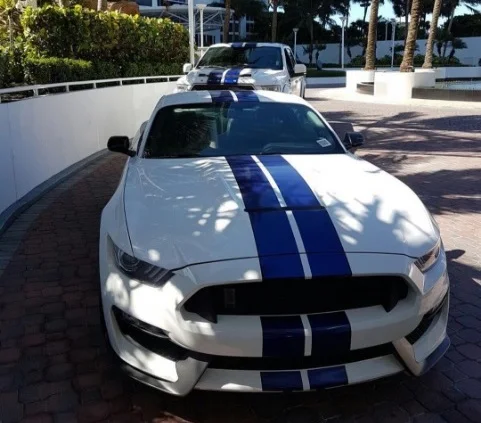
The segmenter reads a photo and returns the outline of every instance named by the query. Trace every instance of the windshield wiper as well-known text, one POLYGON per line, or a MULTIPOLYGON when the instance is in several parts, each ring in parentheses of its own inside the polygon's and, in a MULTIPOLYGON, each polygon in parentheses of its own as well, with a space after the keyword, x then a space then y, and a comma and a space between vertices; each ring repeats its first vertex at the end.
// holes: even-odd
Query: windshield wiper
POLYGON ((191 158, 204 157, 198 154, 177 154, 175 155, 166 155, 158 156, 158 158, 191 158))
POLYGON ((202 65, 197 67, 200 68, 198 69, 209 68, 223 69, 227 68, 225 66, 215 65, 202 65))

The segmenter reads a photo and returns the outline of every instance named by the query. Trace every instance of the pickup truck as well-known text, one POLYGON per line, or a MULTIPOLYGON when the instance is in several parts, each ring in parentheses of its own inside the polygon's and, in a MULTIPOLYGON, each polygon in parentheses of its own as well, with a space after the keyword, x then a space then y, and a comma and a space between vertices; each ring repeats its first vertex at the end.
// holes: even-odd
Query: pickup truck
POLYGON ((302 64, 297 64, 292 51, 290 47, 284 44, 272 43, 235 42, 231 43, 215 44, 209 47, 205 53, 195 65, 188 63, 183 66, 183 75, 177 82, 175 92, 180 92, 194 90, 217 90, 221 89, 236 90, 269 90, 299 95, 304 99, 306 87, 306 66, 302 64))

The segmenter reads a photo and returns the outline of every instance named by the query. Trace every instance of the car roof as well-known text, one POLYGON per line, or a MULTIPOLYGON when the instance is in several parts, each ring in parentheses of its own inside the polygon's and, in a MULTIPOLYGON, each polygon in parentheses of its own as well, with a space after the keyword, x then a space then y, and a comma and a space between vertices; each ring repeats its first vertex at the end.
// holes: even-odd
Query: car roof
POLYGON ((285 44, 280 43, 264 42, 234 42, 230 43, 219 43, 209 46, 209 48, 216 47, 248 47, 246 48, 253 47, 280 47, 278 48, 289 47, 285 44))
POLYGON ((200 91, 189 91, 164 95, 157 104, 155 111, 168 106, 187 104, 210 104, 217 101, 234 102, 268 102, 277 103, 302 104, 311 107, 310 104, 300 97, 292 94, 281 93, 272 91, 259 90, 253 91, 234 91, 224 90, 220 91, 210 90, 202 90, 200 91))

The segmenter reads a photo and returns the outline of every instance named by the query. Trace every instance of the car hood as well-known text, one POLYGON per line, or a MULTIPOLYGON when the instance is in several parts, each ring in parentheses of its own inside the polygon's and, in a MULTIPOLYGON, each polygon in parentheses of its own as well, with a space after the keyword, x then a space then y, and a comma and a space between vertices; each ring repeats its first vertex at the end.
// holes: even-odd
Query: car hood
POLYGON ((221 81, 215 82, 216 77, 214 76, 227 72, 227 75, 233 75, 233 79, 230 81, 237 81, 236 84, 275 85, 280 84, 284 74, 282 70, 262 69, 243 68, 239 69, 233 68, 229 69, 209 68, 204 68, 200 69, 195 69, 178 81, 181 85, 186 83, 190 85, 198 84, 217 83, 221 83, 221 81))
MULTIPOLYGON (((131 159, 125 183, 125 208, 128 230, 135 257, 148 262, 162 263, 163 267, 173 269, 199 263, 259 256, 249 214, 245 210, 245 206, 233 171, 224 157, 195 159, 131 159)), ((423 255, 436 243, 438 235, 428 212, 418 197, 402 182, 371 164, 350 154, 329 155, 293 155, 283 156, 287 164, 298 172, 326 209, 346 253, 379 253, 400 254, 416 257, 423 255)), ((321 242, 318 253, 324 253, 321 242)))

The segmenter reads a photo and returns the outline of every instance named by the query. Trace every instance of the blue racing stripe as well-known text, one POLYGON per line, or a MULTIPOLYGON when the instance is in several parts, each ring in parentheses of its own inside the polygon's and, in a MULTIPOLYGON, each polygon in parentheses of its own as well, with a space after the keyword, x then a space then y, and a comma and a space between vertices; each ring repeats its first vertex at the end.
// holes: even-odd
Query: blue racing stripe
POLYGON ((236 91, 235 93, 237 97, 239 102, 258 102, 260 101, 258 96, 257 95, 254 91, 236 91))
POLYGON ((303 390, 302 380, 300 371, 289 371, 271 372, 261 371, 260 373, 262 388, 263 391, 284 391, 303 390))
POLYGON ((211 94, 212 102, 214 103, 234 102, 234 97, 230 91, 209 91, 210 96, 211 94))
POLYGON ((234 85, 238 83, 238 81, 242 68, 233 68, 228 70, 225 76, 224 80, 224 84, 232 84, 234 85))
POLYGON ((260 156, 259 159, 264 165, 272 176, 278 186, 285 201, 287 207, 292 208, 304 245, 313 277, 330 276, 348 276, 352 274, 350 267, 341 242, 327 210, 325 209, 307 183, 292 165, 281 156, 260 156), (315 253, 337 253, 323 256, 315 253))
POLYGON ((310 388, 311 390, 318 389, 327 388, 346 385, 348 384, 348 380, 346 371, 345 366, 335 366, 335 367, 312 369, 307 371, 310 388))
POLYGON ((278 210, 280 206, 274 191, 266 177, 252 157, 248 156, 232 156, 226 158, 240 189, 245 206, 249 216, 256 244, 263 279, 270 279, 283 277, 304 278, 304 272, 294 236, 285 212, 278 210))
POLYGON ((207 83, 210 84, 220 84, 222 79, 222 76, 224 71, 222 70, 214 70, 209 73, 207 83))
POLYGON ((279 203, 275 193, 272 187, 264 174, 257 164, 251 156, 230 156, 225 158, 231 168, 241 191, 242 197, 247 210, 251 209, 280 208, 279 203))
POLYGON ((323 208, 311 189, 302 177, 282 156, 272 155, 261 155, 258 158, 268 170, 276 182, 288 207, 298 208, 323 208))
POLYGON ((263 345, 262 349, 263 357, 300 357, 304 356, 305 338, 304 327, 300 316, 261 316, 263 345))
POLYGON ((345 312, 334 312, 332 313, 326 313, 307 316, 311 327, 312 335, 312 350, 311 355, 320 357, 328 355, 334 355, 349 352, 351 347, 351 327, 349 321, 345 312))
POLYGON ((255 48, 257 47, 257 43, 253 42, 247 42, 244 47, 247 48, 255 48))

